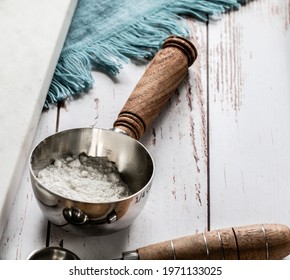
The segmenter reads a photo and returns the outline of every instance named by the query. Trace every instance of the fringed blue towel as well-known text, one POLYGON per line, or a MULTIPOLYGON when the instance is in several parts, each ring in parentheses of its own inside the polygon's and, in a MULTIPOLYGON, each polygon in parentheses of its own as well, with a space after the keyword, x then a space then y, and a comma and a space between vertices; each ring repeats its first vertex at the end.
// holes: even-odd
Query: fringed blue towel
POLYGON ((128 0, 124 1, 118 0, 79 0, 67 37, 57 65, 45 104, 46 109, 51 104, 58 103, 69 97, 77 95, 87 91, 92 87, 94 82, 91 74, 92 70, 102 71, 110 75, 116 75, 123 64, 131 60, 139 60, 150 59, 157 51, 162 43, 168 35, 173 34, 189 37, 188 29, 181 16, 186 15, 205 22, 211 17, 216 18, 223 13, 232 9, 237 9, 243 4, 252 0, 128 0))

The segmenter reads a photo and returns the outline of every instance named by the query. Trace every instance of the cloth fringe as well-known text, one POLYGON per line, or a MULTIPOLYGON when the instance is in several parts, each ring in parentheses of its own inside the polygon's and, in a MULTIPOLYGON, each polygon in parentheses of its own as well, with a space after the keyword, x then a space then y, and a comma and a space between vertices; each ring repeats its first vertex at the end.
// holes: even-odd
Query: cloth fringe
POLYGON ((51 104, 55 104, 62 102, 66 99, 88 91, 94 86, 94 82, 91 71, 101 71, 112 76, 118 74, 124 63, 128 63, 130 60, 147 61, 152 58, 159 49, 162 43, 169 35, 173 34, 188 37, 189 33, 188 29, 184 21, 182 21, 182 16, 189 16, 201 21, 206 22, 210 19, 219 19, 222 14, 233 9, 239 9, 240 5, 253 0, 182 0, 172 2, 165 7, 163 7, 153 13, 144 15, 138 22, 134 22, 117 33, 110 34, 106 37, 98 38, 98 34, 96 34, 96 39, 85 44, 82 48, 70 49, 62 52, 57 65, 55 71, 44 106, 44 108, 49 108, 51 104))

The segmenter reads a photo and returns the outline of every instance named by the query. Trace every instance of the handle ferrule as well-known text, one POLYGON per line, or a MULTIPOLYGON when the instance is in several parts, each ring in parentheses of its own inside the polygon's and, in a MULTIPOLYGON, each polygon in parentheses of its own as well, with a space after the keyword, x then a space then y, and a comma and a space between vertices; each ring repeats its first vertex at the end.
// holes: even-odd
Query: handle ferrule
POLYGON ((131 251, 127 251, 122 253, 122 260, 137 260, 139 259, 139 255, 137 251, 135 250, 131 251))

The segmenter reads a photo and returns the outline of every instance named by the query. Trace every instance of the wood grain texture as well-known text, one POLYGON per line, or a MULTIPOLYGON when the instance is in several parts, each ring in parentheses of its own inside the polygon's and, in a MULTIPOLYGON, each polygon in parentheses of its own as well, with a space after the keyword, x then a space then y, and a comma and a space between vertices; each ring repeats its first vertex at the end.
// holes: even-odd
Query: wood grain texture
MULTIPOLYGON (((95 237, 82 237, 71 235, 52 225, 48 227, 33 197, 27 172, 25 172, 7 225, 0 243, 0 259, 25 259, 32 250, 48 245, 60 245, 76 253, 83 259, 110 259, 120 257, 122 252, 194 234, 203 234, 210 230, 215 231, 213 238, 207 239, 211 258, 218 258, 222 253, 225 259, 238 259, 238 254, 248 257, 249 249, 238 252, 237 242, 240 232, 236 229, 236 237, 226 229, 236 225, 279 223, 289 225, 290 209, 289 175, 290 157, 290 98, 289 93, 290 57, 289 0, 256 0, 237 11, 223 15, 220 21, 205 24, 186 18, 191 30, 191 39, 197 47, 199 56, 189 71, 185 79, 169 99, 163 111, 140 139, 153 156, 156 166, 156 172, 147 205, 132 226, 121 232, 107 236, 95 237), (218 231, 222 237, 223 251, 219 250, 216 239, 218 228, 226 228, 218 231)), ((76 100, 68 100, 59 109, 43 113, 38 129, 37 140, 59 130, 78 127, 98 127, 110 129, 123 106, 147 67, 128 64, 116 78, 110 78, 101 73, 93 73, 96 82, 93 89, 76 100)), ((274 247, 285 255, 286 240, 283 236, 279 244, 272 243, 274 247)), ((205 257, 206 251, 204 246, 199 255, 205 257)), ((169 247, 165 243, 164 253, 169 253, 169 247)), ((270 231, 268 240, 270 245, 272 235, 270 231)))
POLYGON ((209 26, 209 107, 210 145, 209 149, 210 157, 210 204, 211 228, 226 227, 235 224, 246 224, 271 222, 288 224, 290 194, 287 189, 289 185, 290 133, 289 125, 290 119, 290 103, 289 88, 290 54, 288 50, 290 43, 289 28, 287 24, 289 12, 289 1, 268 1, 255 1, 244 7, 237 13, 231 13, 222 18, 219 24, 209 26))
POLYGON ((191 41, 181 37, 171 36, 165 40, 161 49, 155 56, 149 64, 144 74, 139 81, 120 112, 117 119, 114 123, 114 128, 119 129, 131 137, 138 140, 145 132, 148 127, 150 127, 153 122, 168 101, 171 96, 186 76, 188 69, 196 59, 197 53, 195 46, 191 42, 191 41))
POLYGON ((278 259, 282 259, 290 254, 290 231, 288 227, 284 225, 276 224, 266 224, 262 225, 253 225, 242 227, 234 227, 233 230, 235 236, 238 249, 238 258, 245 260, 249 259, 264 260, 271 259, 273 260, 278 259))
MULTIPOLYGON (((128 229, 110 236, 81 238, 81 242, 76 242, 80 237, 67 234, 53 226, 51 230, 50 245, 57 245, 61 243, 66 248, 75 248, 82 259, 107 259, 120 257, 121 252, 174 237, 191 233, 192 231, 205 230, 207 226, 206 165, 206 160, 204 156, 204 146, 198 144, 204 142, 198 131, 203 131, 204 118, 199 115, 205 111, 206 102, 200 103, 200 99, 204 98, 205 86, 204 66, 206 61, 203 54, 193 65, 190 69, 186 79, 175 93, 170 98, 164 109, 153 123, 151 128, 143 136, 140 140, 152 154, 156 167, 156 172, 148 200, 143 211, 128 229), (194 135, 191 132, 191 126, 195 127, 194 135), (164 227, 165 224, 170 225, 170 230, 164 227), (87 248, 97 248, 94 250, 87 250, 87 248), (194 142, 197 149, 192 148, 194 142), (194 159, 193 153, 199 158, 194 159), (198 92, 198 98, 196 94, 196 88, 198 92), (198 169, 198 175, 194 176, 198 169), (198 70, 199 75, 195 77, 198 70), (190 147, 188 150, 183 147, 190 147), (192 175, 188 176, 189 171, 192 175)), ((96 84, 95 88, 87 95, 75 102, 67 102, 60 115, 60 130, 72 127, 91 125, 95 127, 111 128, 113 121, 147 68, 129 64, 124 69, 112 84, 112 80, 100 73, 94 73, 96 84)), ((194 25, 195 31, 195 36, 204 39, 205 25, 199 23, 194 25)), ((192 37, 193 42, 200 44, 196 38, 192 37)), ((199 52, 205 52, 204 48, 199 52)))
POLYGON ((262 225, 251 225, 240 227, 236 227, 206 232, 184 237, 147 246, 138 249, 139 258, 142 260, 152 260, 156 259, 163 260, 224 260, 251 260, 284 259, 290 252, 290 230, 286 225, 276 224, 266 224, 262 225))

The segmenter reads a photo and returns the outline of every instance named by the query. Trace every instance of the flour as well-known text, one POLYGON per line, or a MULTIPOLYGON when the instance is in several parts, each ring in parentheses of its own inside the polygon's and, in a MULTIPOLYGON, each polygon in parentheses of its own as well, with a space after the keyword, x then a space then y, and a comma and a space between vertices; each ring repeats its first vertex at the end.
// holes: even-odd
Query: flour
POLYGON ((128 187, 122 180, 114 162, 109 161, 107 157, 90 157, 83 153, 78 156, 74 155, 54 160, 54 163, 46 167, 37 174, 37 178, 45 188, 58 195, 74 200, 93 203, 115 201, 131 195, 128 187))

